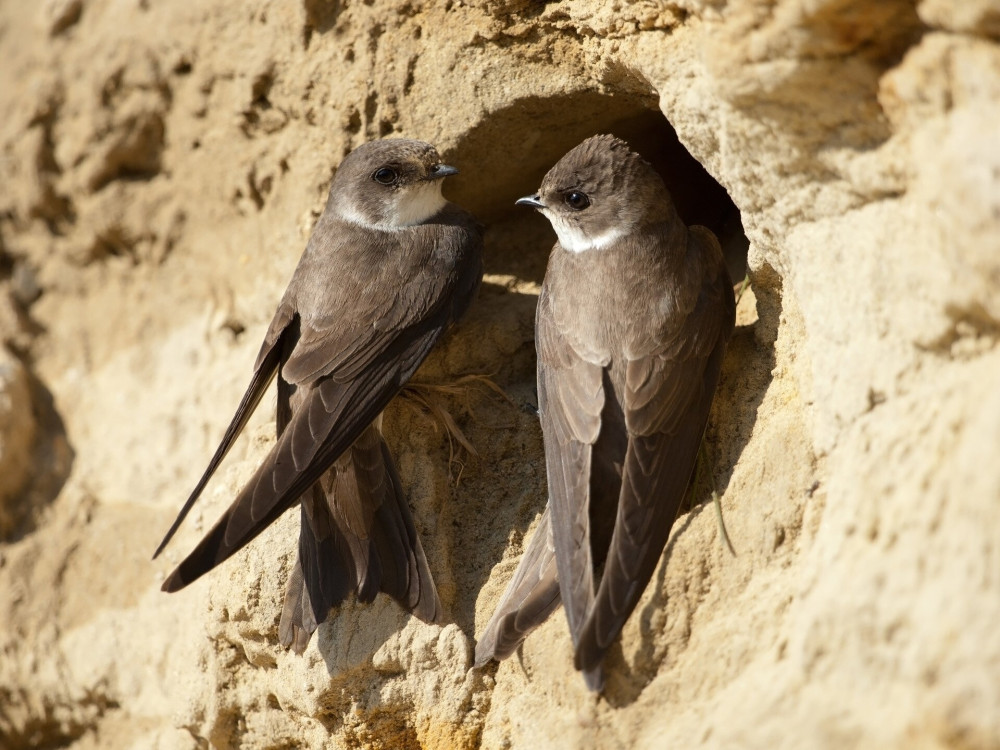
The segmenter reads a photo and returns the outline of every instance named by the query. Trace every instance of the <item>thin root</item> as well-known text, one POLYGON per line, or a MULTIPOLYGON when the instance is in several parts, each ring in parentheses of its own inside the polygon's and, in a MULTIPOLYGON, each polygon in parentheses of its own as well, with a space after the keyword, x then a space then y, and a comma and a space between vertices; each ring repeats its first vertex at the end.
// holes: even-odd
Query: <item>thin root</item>
MULTIPOLYGON (((472 374, 463 376, 449 383, 431 383, 411 382, 404 386, 402 393, 404 397, 401 401, 420 411, 424 411, 430 415, 435 426, 439 424, 444 427, 449 447, 449 467, 457 464, 458 468, 457 474, 451 474, 456 488, 460 482, 465 465, 459 456, 455 446, 456 441, 470 456, 479 458, 478 452, 463 432, 442 402, 443 398, 456 397, 467 397, 471 385, 484 385, 509 403, 513 403, 507 394, 488 375, 472 374)), ((468 403, 463 404, 468 410, 468 403)))

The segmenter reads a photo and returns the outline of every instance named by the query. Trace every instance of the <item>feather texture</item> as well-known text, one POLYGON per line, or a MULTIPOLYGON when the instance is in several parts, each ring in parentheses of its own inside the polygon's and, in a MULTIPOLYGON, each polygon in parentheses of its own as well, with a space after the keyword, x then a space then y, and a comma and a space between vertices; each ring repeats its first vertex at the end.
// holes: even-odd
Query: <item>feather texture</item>
POLYGON ((386 158, 417 183, 416 196, 440 190, 426 181, 437 168, 437 154, 426 143, 398 140, 365 144, 342 163, 327 204, 266 333, 249 386, 221 444, 159 549, 170 539, 246 423, 273 377, 278 381, 277 440, 247 484, 199 544, 164 581, 164 592, 183 588, 241 549, 301 499, 301 527, 297 561, 288 583, 279 629, 280 642, 300 652, 330 610, 352 592, 362 601, 371 601, 378 592, 385 592, 422 620, 435 623, 442 615, 441 605, 389 450, 374 422, 447 330, 471 303, 481 279, 482 229, 469 214, 442 200, 439 211, 418 225, 379 230, 380 216, 407 209, 398 192, 384 193, 397 203, 380 204, 381 188, 368 175, 386 158), (358 189, 364 194, 357 202, 374 219, 365 225, 345 221, 337 210, 338 200, 352 202, 358 189))

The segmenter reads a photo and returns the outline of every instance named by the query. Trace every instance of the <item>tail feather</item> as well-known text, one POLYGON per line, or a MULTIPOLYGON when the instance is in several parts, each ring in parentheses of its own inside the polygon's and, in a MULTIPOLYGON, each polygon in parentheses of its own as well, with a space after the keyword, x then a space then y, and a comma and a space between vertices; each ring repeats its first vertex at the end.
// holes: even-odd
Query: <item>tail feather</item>
POLYGON ((426 622, 440 622, 442 607, 389 450, 375 426, 369 427, 303 500, 299 556, 288 583, 279 629, 281 643, 301 654, 319 624, 352 592, 363 602, 371 601, 379 591, 390 595, 415 616, 426 622))
POLYGON ((475 667, 482 667, 491 659, 499 661, 512 655, 530 632, 542 624, 560 604, 560 594, 556 568, 555 550, 552 539, 549 510, 547 506, 538 527, 528 546, 514 575, 476 646, 475 667))

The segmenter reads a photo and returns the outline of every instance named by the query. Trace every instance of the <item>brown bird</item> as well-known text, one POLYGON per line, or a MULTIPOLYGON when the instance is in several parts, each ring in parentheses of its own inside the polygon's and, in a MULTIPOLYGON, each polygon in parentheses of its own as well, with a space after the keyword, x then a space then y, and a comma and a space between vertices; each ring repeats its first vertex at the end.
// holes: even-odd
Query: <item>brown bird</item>
POLYGON ((566 154, 545 176, 538 194, 516 201, 541 210, 558 234, 540 293, 536 317, 537 382, 549 491, 548 506, 514 576, 476 648, 476 665, 508 657, 531 630, 542 623, 562 599, 574 644, 574 662, 593 691, 603 689, 603 657, 632 612, 657 565, 692 474, 736 314, 732 286, 717 239, 707 228, 683 225, 663 183, 653 168, 619 139, 604 135, 590 138, 566 154))
POLYGON ((434 622, 441 618, 441 605, 391 456, 380 431, 380 413, 408 380, 451 324, 469 307, 481 281, 482 230, 473 217, 441 197, 441 179, 458 171, 444 164, 431 144, 403 139, 372 142, 358 147, 343 160, 331 185, 327 203, 266 334, 249 386, 211 462, 153 557, 163 550, 245 425, 271 381, 277 374, 277 442, 219 521, 162 585, 165 592, 181 589, 235 553, 301 498, 301 526, 298 558, 287 587, 279 629, 280 642, 300 653, 330 610, 352 592, 368 603, 382 590, 423 621, 434 622))

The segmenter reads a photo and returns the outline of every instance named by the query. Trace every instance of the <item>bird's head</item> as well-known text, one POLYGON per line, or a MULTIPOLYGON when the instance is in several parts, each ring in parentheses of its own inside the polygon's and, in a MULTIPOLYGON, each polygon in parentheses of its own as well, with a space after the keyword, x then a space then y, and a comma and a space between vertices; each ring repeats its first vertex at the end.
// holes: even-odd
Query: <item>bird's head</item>
POLYGON ((550 221, 563 248, 572 252, 580 252, 607 247, 644 224, 667 220, 671 217, 673 208, 665 186, 656 171, 623 141, 611 135, 599 135, 587 139, 571 150, 549 170, 536 194, 518 199, 515 204, 536 208, 550 221))
POLYGON ((329 204, 341 219, 370 228, 395 230, 423 223, 441 211, 446 203, 441 191, 443 177, 459 173, 456 168, 443 164, 435 148, 422 141, 403 139, 389 139, 366 143, 352 151, 342 162, 331 186, 329 204))

